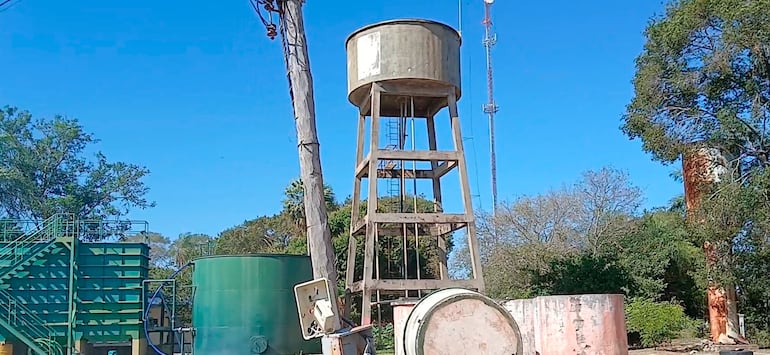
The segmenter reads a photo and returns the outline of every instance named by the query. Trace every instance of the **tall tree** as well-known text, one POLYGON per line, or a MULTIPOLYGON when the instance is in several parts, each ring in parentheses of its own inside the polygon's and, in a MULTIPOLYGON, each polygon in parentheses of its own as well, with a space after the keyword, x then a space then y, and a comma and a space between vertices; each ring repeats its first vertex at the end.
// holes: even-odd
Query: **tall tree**
POLYGON ((111 162, 99 151, 91 160, 86 157, 87 149, 98 140, 84 130, 77 120, 56 115, 52 120, 38 119, 34 120, 29 112, 8 106, 0 110, 0 215, 12 218, 44 219, 56 213, 72 213, 82 218, 101 219, 123 215, 131 208, 151 208, 156 204, 146 199, 148 189, 142 180, 149 172, 146 168, 122 162, 111 162))
MULTIPOLYGON (((216 248, 217 254, 247 254, 271 252, 285 252, 296 238, 298 234, 294 233, 296 229, 285 213, 271 216, 261 216, 253 220, 247 221, 240 225, 228 229, 220 233, 217 239, 216 248)), ((307 250, 303 250, 300 254, 305 254, 307 250)), ((300 235, 304 240, 304 235, 300 235)))
MULTIPOLYGON (((288 215, 291 219, 295 221, 295 224, 299 226, 304 230, 305 222, 304 191, 303 183, 301 179, 296 179, 291 181, 284 191, 285 196, 282 202, 283 208, 283 212, 288 215)), ((333 190, 330 186, 326 185, 324 187, 324 202, 328 211, 331 212, 338 208, 335 194, 333 190)))
MULTIPOLYGON (((523 196, 510 203, 500 203, 494 217, 482 214, 478 217, 480 252, 485 271, 488 293, 500 297, 526 297, 531 285, 527 275, 533 271, 543 274, 551 268, 552 262, 584 253, 597 257, 609 250, 615 249, 625 230, 631 226, 633 218, 642 200, 641 190, 632 184, 624 171, 608 167, 584 172, 580 180, 571 185, 536 196, 523 196), (493 233, 492 226, 496 226, 498 233, 493 233)), ((457 269, 467 270, 468 259, 456 259, 453 266, 457 269)), ((458 256, 465 256, 467 245, 461 245, 458 256)))
MULTIPOLYGON (((622 129, 629 137, 642 139, 644 150, 663 163, 671 163, 701 148, 717 149, 725 159, 720 163, 730 174, 724 175, 727 184, 737 183, 742 188, 753 175, 768 166, 768 136, 770 112, 770 10, 770 0, 678 0, 670 3, 664 15, 653 20, 645 31, 647 39, 643 52, 637 59, 637 72, 634 80, 635 96, 627 108, 622 129)), ((707 242, 704 246, 711 251, 716 245, 722 252, 711 259, 729 260, 734 238, 744 232, 750 218, 742 212, 744 205, 731 203, 726 206, 706 203, 700 206, 695 233, 703 235, 707 242), (708 216, 733 216, 729 222, 708 216)), ((720 270, 715 266, 710 275, 716 288, 734 298, 734 288, 729 279, 730 270, 720 270)), ((717 334, 712 327, 712 338, 737 337, 737 312, 732 301, 725 329, 717 334)), ((702 196, 709 199, 720 193, 720 188, 702 196)))
POLYGON ((170 268, 174 263, 174 259, 172 255, 170 239, 158 233, 152 232, 144 234, 145 233, 129 236, 123 239, 126 242, 147 243, 150 248, 150 259, 151 267, 164 268, 170 268))
POLYGON ((666 163, 674 162, 696 143, 718 148, 724 153, 738 158, 747 167, 768 164, 768 121, 770 110, 770 12, 770 0, 680 0, 671 2, 664 16, 653 20, 645 32, 647 39, 643 52, 637 59, 637 72, 634 79, 635 95, 626 112, 622 129, 630 138, 641 138, 644 150, 651 153, 654 158, 666 163))

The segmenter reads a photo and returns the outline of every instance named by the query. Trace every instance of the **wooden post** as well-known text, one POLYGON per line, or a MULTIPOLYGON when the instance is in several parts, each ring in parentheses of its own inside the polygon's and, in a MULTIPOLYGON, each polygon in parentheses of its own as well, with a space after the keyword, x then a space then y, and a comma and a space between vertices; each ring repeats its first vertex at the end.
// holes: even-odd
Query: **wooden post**
MULTIPOLYGON (((328 219, 324 196, 324 190, 319 144, 316 127, 313 86, 302 14, 302 4, 304 0, 279 0, 281 31, 290 90, 295 117, 295 122, 298 140, 298 150, 301 174, 304 190, 304 202, 307 231, 307 242, 315 278, 326 278, 330 281, 329 293, 336 304, 337 296, 337 276, 334 251, 328 224, 328 219)), ((333 313, 338 314, 338 307, 332 307, 333 313)), ((336 329, 340 329, 340 324, 336 324, 336 329)))
MULTIPOLYGON (((346 283, 349 295, 362 293, 361 325, 372 324, 372 297, 378 293, 409 295, 408 291, 425 291, 454 287, 474 289, 484 292, 484 282, 478 250, 474 217, 454 88, 450 87, 426 88, 414 83, 397 83, 373 82, 368 96, 356 105, 362 113, 359 117, 353 200, 353 209, 350 234, 346 283), (439 265, 436 277, 426 278, 406 276, 402 278, 382 277, 376 271, 378 238, 397 236, 429 239, 438 238, 439 265), (390 179, 394 178, 430 180, 433 187, 434 207, 432 212, 423 211, 397 212, 378 210, 378 179, 390 179), (395 108, 408 102, 414 118, 426 119, 428 149, 417 149, 407 150, 401 145, 396 149, 382 148, 380 142, 381 118, 399 117, 395 108), (473 271, 470 279, 463 280, 451 279, 448 274, 444 237, 460 229, 466 229, 473 271), (463 200, 464 213, 446 213, 443 208, 442 188, 441 179, 456 167, 459 171, 461 193, 463 200), (455 150, 438 150, 436 139, 435 114, 445 107, 448 107, 452 135, 455 146, 455 150), (364 235, 363 277, 359 282, 354 280, 356 265, 356 238, 364 235), (381 161, 430 162, 430 169, 414 167, 410 170, 378 163, 381 161), (363 121, 367 114, 371 117, 368 154, 364 154, 364 146, 367 141, 363 121), (361 217, 357 210, 366 203, 366 214, 361 217), (367 192, 362 192, 362 179, 367 179, 367 192)), ((410 265, 405 264, 404 269, 408 270, 410 265)))

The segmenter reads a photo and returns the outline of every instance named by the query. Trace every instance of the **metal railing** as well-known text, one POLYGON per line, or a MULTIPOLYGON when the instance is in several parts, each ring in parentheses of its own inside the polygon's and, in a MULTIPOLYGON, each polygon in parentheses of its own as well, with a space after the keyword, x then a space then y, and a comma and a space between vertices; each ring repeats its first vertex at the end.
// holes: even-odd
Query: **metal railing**
POLYGON ((22 335, 24 339, 20 339, 37 352, 43 354, 62 354, 61 346, 53 340, 55 334, 53 329, 46 324, 45 322, 26 306, 20 303, 8 292, 0 290, 0 319, 10 327, 14 327, 15 333, 22 335))
POLYGON ((41 222, 38 229, 28 232, 5 245, 0 248, 0 261, 12 261, 9 266, 13 266, 19 263, 32 254, 35 246, 45 244, 52 242, 57 238, 66 234, 74 221, 74 215, 64 214, 57 214, 41 222))
POLYGON ((0 219, 0 242, 11 242, 34 233, 38 233, 50 221, 64 218, 62 225, 66 230, 69 236, 77 236, 80 242, 116 242, 127 241, 148 243, 149 224, 145 221, 126 220, 88 219, 78 219, 72 214, 61 213, 44 220, 30 220, 0 219))

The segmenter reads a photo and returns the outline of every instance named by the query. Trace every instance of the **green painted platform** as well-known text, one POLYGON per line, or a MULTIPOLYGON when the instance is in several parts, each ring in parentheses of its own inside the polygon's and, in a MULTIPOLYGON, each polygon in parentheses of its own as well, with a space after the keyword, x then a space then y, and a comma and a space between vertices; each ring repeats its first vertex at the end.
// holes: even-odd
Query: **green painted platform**
POLYGON ((149 247, 146 243, 104 242, 85 242, 69 233, 66 225, 52 227, 46 232, 29 232, 27 237, 22 236, 13 241, 0 241, 0 338, 32 347, 37 343, 38 349, 32 349, 38 354, 59 353, 41 343, 56 341, 64 350, 68 342, 85 340, 92 344, 122 342, 143 338, 142 311, 142 281, 148 278, 149 264, 149 247), (74 317, 74 326, 70 330, 68 318, 71 310, 74 317), (74 293, 70 294, 70 281, 75 284, 74 293), (74 297, 73 307, 70 307, 70 297, 74 297), (74 256, 71 252, 74 246, 74 256))

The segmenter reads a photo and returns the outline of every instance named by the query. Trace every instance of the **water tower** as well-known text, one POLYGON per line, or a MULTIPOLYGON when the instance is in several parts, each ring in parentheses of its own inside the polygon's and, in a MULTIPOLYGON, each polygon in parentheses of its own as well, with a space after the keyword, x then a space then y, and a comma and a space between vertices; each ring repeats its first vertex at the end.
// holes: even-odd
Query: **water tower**
POLYGON ((359 110, 355 173, 346 281, 349 295, 362 293, 362 324, 370 324, 372 305, 384 303, 382 296, 416 298, 426 291, 455 287, 484 291, 471 195, 457 103, 461 94, 460 51, 461 40, 457 31, 445 24, 426 20, 403 19, 388 21, 367 26, 356 31, 347 39, 348 98, 359 110), (469 279, 450 279, 447 270, 446 243, 448 236, 464 232, 469 247, 471 270, 469 279), (442 184, 442 177, 456 173, 462 205, 459 213, 444 212, 442 193, 449 187, 442 184), (446 136, 454 148, 439 149, 437 142, 437 123, 449 123, 446 136), (422 272, 428 260, 438 261, 431 276, 422 272), (356 260, 357 240, 363 238, 363 260, 356 260), (446 107, 447 121, 441 122, 438 116, 446 107), (427 258, 420 253, 431 253, 433 257, 427 258))

